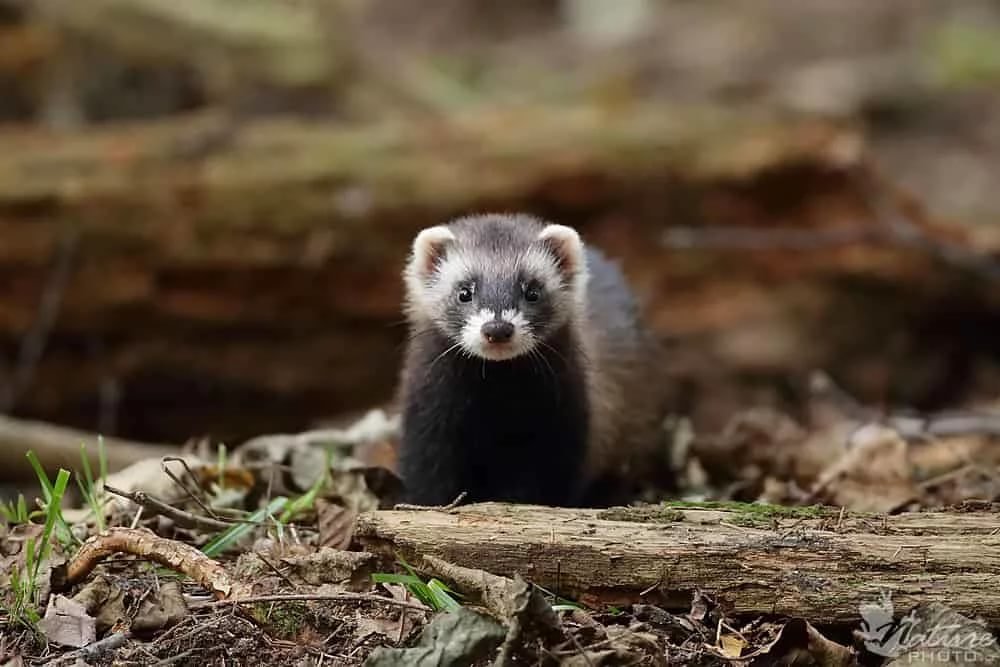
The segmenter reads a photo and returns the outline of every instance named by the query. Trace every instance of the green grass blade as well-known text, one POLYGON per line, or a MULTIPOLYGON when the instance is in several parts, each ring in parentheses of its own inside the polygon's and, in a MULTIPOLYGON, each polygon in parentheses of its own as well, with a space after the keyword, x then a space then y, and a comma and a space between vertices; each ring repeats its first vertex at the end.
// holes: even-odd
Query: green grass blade
MULTIPOLYGON (((92 471, 87 454, 85 445, 81 443, 80 447, 81 465, 84 475, 83 480, 78 473, 75 477, 80 491, 94 518, 98 531, 103 532, 105 528, 103 493, 98 493, 97 486, 92 471)), ((101 472, 106 470, 106 460, 104 460, 103 443, 103 438, 99 438, 99 445, 98 458, 101 472)), ((102 472, 101 480, 105 479, 102 472)))
POLYGON ((80 451, 82 468, 84 473, 84 478, 88 489, 93 489, 94 485, 94 481, 91 468, 87 454, 85 445, 81 442, 80 447, 80 451))
POLYGON ((450 594, 450 589, 437 579, 431 579, 426 585, 435 601, 437 610, 450 611, 458 610, 461 606, 460 603, 453 598, 450 594))
POLYGON ((389 583, 407 585, 419 584, 423 583, 418 577, 411 575, 406 575, 387 573, 376 573, 371 575, 372 579, 374 583, 389 583))
POLYGON ((26 457, 31 465, 42 487, 43 498, 47 505, 52 497, 53 487, 52 483, 33 450, 28 450, 26 457))
POLYGON ((54 516, 60 542, 67 545, 74 541, 73 535, 61 513, 61 504, 70 473, 64 469, 60 469, 57 478, 56 485, 52 483, 34 452, 30 450, 26 455, 37 476, 42 487, 45 505, 46 524, 54 516), (60 478, 64 479, 62 490, 57 494, 56 488, 60 478))
POLYGON ((60 469, 58 473, 52 492, 52 497, 46 508, 46 519, 43 530, 41 551, 39 560, 45 560, 51 550, 51 537, 58 523, 65 524, 61 511, 61 505, 71 474, 66 469, 60 469))
POLYGON ((259 509, 255 512, 244 522, 239 523, 222 532, 201 548, 202 552, 211 557, 218 555, 237 543, 249 533, 265 523, 270 517, 284 508, 288 502, 288 497, 280 496, 273 499, 266 508, 259 509))
POLYGON ((103 435, 98 435, 98 449, 99 471, 100 476, 99 480, 103 483, 107 479, 108 473, 108 466, 105 445, 103 435))
POLYGON ((316 481, 307 492, 303 494, 291 501, 283 512, 278 520, 282 524, 286 523, 299 514, 313 507, 318 496, 327 479, 327 474, 323 473, 316 481))

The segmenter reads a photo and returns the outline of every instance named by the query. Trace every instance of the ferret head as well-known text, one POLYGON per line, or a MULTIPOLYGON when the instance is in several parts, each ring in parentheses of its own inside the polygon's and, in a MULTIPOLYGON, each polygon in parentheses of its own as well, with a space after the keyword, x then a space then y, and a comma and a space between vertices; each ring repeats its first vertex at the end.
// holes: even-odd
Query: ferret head
POLYGON ((580 314, 585 305, 587 270, 583 244, 577 232, 570 227, 544 223, 529 216, 486 215, 459 219, 447 224, 424 229, 415 238, 404 276, 407 293, 407 312, 412 323, 435 328, 457 348, 469 355, 493 361, 502 361, 530 353, 550 336, 580 314))

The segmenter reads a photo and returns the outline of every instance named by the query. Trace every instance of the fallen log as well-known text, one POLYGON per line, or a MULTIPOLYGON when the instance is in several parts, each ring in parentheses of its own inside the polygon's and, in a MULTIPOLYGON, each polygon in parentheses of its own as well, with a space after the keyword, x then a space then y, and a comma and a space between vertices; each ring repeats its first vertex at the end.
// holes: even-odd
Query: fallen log
POLYGON ((337 81, 334 75, 339 58, 339 44, 319 13, 289 4, 268 2, 241 3, 239 15, 234 17, 230 4, 210 0, 187 4, 161 0, 97 0, 87 3, 86 9, 71 0, 44 0, 35 7, 43 22, 69 34, 82 36, 110 50, 117 50, 137 60, 150 59, 184 64, 214 79, 266 81, 273 84, 325 86, 330 87, 337 81))
POLYGON ((380 511, 360 515, 355 537, 366 550, 418 564, 424 555, 503 576, 518 574, 538 585, 590 604, 624 604, 642 601, 687 610, 694 590, 709 592, 736 614, 775 614, 806 618, 814 623, 858 621, 860 604, 878 600, 882 591, 890 592, 897 615, 920 603, 940 602, 965 615, 978 615, 993 623, 1000 621, 1000 591, 993 585, 1000 573, 1000 513, 913 513, 890 516, 841 514, 835 509, 738 506, 734 509, 616 508, 608 510, 560 509, 492 504, 472 505, 449 511, 380 511))
MULTIPOLYGON (((97 435, 76 430, 43 423, 16 419, 0 415, 0 469, 3 473, 0 477, 4 482, 21 481, 34 479, 35 474, 24 456, 30 451, 34 452, 44 469, 52 476, 58 468, 77 469, 81 464, 81 447, 84 447, 92 470, 99 470, 97 435)), ((140 460, 178 454, 178 448, 169 445, 137 442, 111 437, 104 439, 105 462, 109 471, 114 472, 140 460)))
MULTIPOLYGON (((837 191, 849 190, 839 174, 852 168, 862 141, 854 129, 823 120, 778 118, 763 111, 722 111, 644 103, 613 110, 594 105, 486 109, 416 122, 390 120, 358 125, 273 117, 234 124, 228 113, 209 113, 70 133, 0 132, 0 365, 31 367, 12 409, 15 415, 91 428, 100 409, 101 383, 115 387, 108 410, 123 436, 179 441, 212 428, 211 436, 231 443, 261 433, 302 429, 319 417, 370 407, 392 394, 403 336, 399 271, 414 233, 421 227, 461 212, 521 208, 573 222, 628 265, 653 295, 669 267, 657 242, 662 226, 659 213, 637 230, 617 215, 590 220, 585 212, 617 200, 623 183, 637 183, 660 198, 664 180, 676 179, 687 196, 718 181, 736 182, 770 170, 804 169, 837 191), (21 364, 16 351, 38 321, 52 278, 68 265, 58 312, 49 314, 37 363, 21 364), (625 238, 645 249, 644 257, 621 245, 625 238)), ((685 304, 687 316, 671 320, 691 330, 701 318, 685 304)))

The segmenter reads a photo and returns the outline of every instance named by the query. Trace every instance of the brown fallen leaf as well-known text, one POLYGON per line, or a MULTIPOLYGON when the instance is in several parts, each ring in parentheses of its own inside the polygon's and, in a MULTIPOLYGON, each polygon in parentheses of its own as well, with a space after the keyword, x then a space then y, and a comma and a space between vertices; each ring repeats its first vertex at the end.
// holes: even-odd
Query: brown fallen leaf
POLYGON ((743 655, 737 664, 764 665, 784 664, 789 665, 817 665, 821 667, 855 667, 859 664, 857 656, 853 650, 828 639, 803 619, 792 619, 778 628, 777 632, 771 640, 754 650, 743 655))
POLYGON ((394 643, 399 643, 406 637, 415 626, 414 620, 406 609, 400 609, 397 618, 374 616, 369 613, 364 614, 359 611, 355 613, 355 639, 360 641, 372 634, 379 634, 389 639, 394 643))
POLYGON ((88 613, 95 617, 98 633, 102 634, 112 628, 128 620, 124 600, 124 594, 120 587, 111 582, 106 576, 97 576, 80 589, 73 599, 84 606, 88 613))
POLYGON ((740 658, 744 650, 747 646, 746 640, 739 636, 731 634, 721 634, 719 638, 719 650, 722 656, 732 659, 740 658))
POLYGON ((357 517, 357 511, 348 508, 328 501, 324 499, 318 499, 316 503, 317 519, 320 545, 334 549, 345 549, 350 545, 354 532, 355 521, 357 517))
POLYGON ((180 585, 177 581, 166 581, 159 588, 146 595, 134 616, 131 623, 131 632, 136 633, 150 633, 171 627, 187 617, 189 613, 180 585))
POLYGON ((50 599, 44 616, 38 624, 39 628, 49 642, 75 648, 80 648, 96 641, 96 620, 88 614, 84 605, 62 595, 55 595, 50 599))
POLYGON ((820 500, 855 511, 888 512, 895 510, 918 498, 921 493, 914 481, 907 442, 894 430, 875 424, 870 424, 856 431, 851 440, 851 446, 840 459, 821 474, 811 492, 814 499, 820 500))

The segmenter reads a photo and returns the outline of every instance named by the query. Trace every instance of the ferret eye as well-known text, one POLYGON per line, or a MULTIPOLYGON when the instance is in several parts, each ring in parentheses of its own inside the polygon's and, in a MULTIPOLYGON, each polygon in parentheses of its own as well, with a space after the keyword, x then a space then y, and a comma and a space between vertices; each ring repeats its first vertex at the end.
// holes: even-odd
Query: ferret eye
POLYGON ((537 302, 540 298, 540 291, 537 287, 533 286, 527 286, 524 290, 524 297, 527 302, 532 303, 537 302))
POLYGON ((471 288, 467 286, 462 286, 459 290, 457 294, 459 301, 463 303, 468 303, 472 301, 473 293, 471 288))

